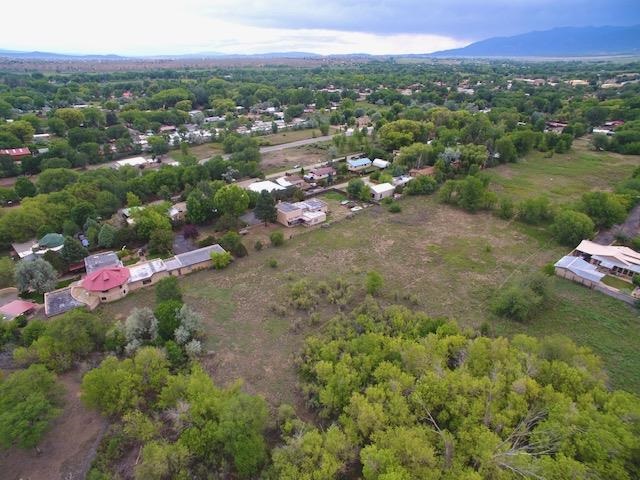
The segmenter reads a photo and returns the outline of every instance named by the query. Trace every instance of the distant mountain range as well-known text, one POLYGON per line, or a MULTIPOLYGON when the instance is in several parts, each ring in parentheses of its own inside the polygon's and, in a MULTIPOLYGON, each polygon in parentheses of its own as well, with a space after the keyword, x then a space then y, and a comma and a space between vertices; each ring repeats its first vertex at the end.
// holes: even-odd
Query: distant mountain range
POLYGON ((321 55, 313 53, 293 51, 289 52, 275 52, 256 54, 226 54, 218 52, 205 52, 175 55, 124 56, 112 54, 104 55, 67 54, 37 51, 30 52, 0 49, 0 57, 30 60, 67 61, 105 61, 133 59, 138 60, 182 59, 310 59, 328 58, 339 59, 358 59, 400 57, 433 57, 437 58, 472 57, 484 58, 497 57, 515 58, 524 57, 585 57, 623 55, 640 55, 640 25, 626 27, 564 27, 543 31, 536 31, 509 37, 496 37, 476 42, 462 48, 440 51, 428 54, 386 55, 373 55, 361 53, 338 55, 321 55))
POLYGON ((564 27, 543 31, 536 31, 509 37, 496 37, 476 42, 462 48, 440 51, 428 55, 438 57, 581 57, 640 54, 640 25, 626 27, 614 27, 610 26, 596 27, 564 27))

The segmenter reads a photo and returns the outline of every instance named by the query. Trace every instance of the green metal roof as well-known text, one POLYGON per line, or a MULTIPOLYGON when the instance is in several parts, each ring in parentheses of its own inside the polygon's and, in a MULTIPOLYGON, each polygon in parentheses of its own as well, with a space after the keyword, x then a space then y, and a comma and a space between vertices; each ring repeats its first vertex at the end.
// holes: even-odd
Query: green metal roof
POLYGON ((55 248, 60 246, 64 244, 64 239, 63 235, 56 233, 50 233, 41 238, 38 243, 40 247, 51 248, 55 248))

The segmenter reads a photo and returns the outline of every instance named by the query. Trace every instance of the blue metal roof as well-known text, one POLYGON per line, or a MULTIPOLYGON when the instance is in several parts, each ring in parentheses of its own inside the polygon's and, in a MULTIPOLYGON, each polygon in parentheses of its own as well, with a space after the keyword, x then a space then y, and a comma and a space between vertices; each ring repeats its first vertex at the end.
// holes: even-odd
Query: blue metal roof
POLYGON ((598 272, 596 266, 587 262, 581 258, 568 255, 560 259, 554 266, 557 267, 567 269, 576 275, 594 282, 600 282, 605 275, 605 274, 598 272))
POLYGON ((363 158, 359 159, 351 159, 346 162, 350 165, 348 166, 357 167, 367 166, 372 163, 370 159, 368 158, 363 158))

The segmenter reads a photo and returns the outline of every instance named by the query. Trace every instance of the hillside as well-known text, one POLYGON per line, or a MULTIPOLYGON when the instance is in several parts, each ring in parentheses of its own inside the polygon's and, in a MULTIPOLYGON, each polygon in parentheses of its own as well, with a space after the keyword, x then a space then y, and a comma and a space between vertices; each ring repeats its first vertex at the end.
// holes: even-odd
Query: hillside
POLYGON ((640 54, 640 25, 628 27, 564 27, 543 31, 536 31, 509 37, 496 37, 476 42, 462 48, 441 51, 431 54, 437 57, 526 57, 530 56, 545 57, 560 57, 603 56, 627 54, 640 54))

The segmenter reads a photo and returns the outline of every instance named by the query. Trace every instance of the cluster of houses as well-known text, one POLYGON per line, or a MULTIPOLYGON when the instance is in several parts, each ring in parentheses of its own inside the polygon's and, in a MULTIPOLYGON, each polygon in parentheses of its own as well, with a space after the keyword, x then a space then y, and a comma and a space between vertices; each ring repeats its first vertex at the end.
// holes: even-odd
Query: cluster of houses
POLYGON ((65 287, 45 294, 45 315, 50 316, 57 315, 78 307, 85 307, 92 310, 102 303, 118 300, 124 297, 130 292, 156 283, 163 278, 170 276, 182 276, 211 266, 211 254, 215 252, 224 254, 225 250, 220 245, 216 244, 173 256, 167 259, 155 259, 128 266, 123 265, 116 253, 112 252, 107 252, 91 255, 84 259, 84 266, 87 273, 84 278, 65 287))
MULTIPOLYGON (((634 288, 632 281, 633 276, 640 273, 640 254, 629 247, 612 245, 601 245, 589 240, 583 240, 570 254, 563 257, 554 265, 556 275, 562 277, 591 288, 595 288, 607 294, 612 288, 603 282, 604 277, 611 276, 629 282, 629 289, 633 292, 629 299, 629 303, 636 297, 640 297, 638 289, 634 288)), ((619 291, 615 296, 620 297, 619 291)))

